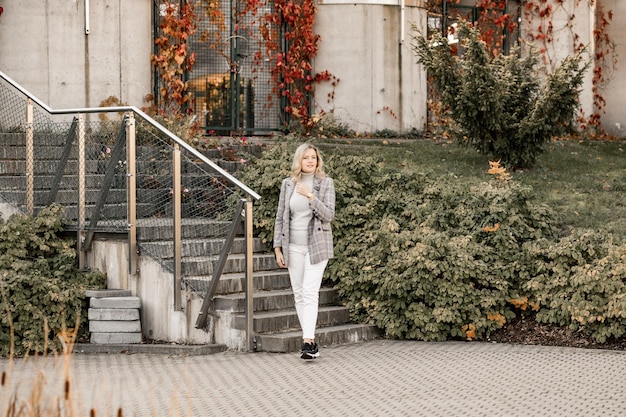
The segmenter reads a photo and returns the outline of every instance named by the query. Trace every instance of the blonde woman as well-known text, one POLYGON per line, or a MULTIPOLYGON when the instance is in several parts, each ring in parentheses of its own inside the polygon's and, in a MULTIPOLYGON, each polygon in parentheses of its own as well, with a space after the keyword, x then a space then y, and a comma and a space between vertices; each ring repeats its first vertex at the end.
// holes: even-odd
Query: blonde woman
POLYGON ((319 356, 319 350, 315 340, 315 332, 318 313, 319 295, 323 274, 329 259, 334 257, 331 225, 335 212, 335 192, 333 180, 324 173, 323 162, 319 150, 311 144, 302 144, 296 150, 292 165, 292 176, 282 182, 276 217, 273 244, 277 263, 282 268, 288 268, 296 309, 302 332, 303 340, 301 354, 301 359, 313 359, 319 356))

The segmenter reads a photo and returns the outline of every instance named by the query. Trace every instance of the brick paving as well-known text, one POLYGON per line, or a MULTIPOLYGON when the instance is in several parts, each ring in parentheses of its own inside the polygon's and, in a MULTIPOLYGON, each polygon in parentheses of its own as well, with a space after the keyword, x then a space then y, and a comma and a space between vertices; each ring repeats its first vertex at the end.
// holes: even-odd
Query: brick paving
MULTIPOLYGON (((71 406, 75 416, 89 416, 92 408, 97 416, 116 416, 121 407, 123 416, 437 416, 626 416, 626 352, 569 348, 468 342, 428 343, 424 342, 376 340, 367 342, 323 348, 319 360, 301 361, 297 354, 225 352, 192 356, 176 354, 74 354, 70 360, 71 406)), ((45 378, 45 393, 49 402, 58 401, 63 405, 63 360, 51 358, 32 358, 27 361, 0 359, 0 369, 10 375, 0 397, 0 412, 6 405, 9 391, 24 399, 31 394, 37 374, 45 378)))

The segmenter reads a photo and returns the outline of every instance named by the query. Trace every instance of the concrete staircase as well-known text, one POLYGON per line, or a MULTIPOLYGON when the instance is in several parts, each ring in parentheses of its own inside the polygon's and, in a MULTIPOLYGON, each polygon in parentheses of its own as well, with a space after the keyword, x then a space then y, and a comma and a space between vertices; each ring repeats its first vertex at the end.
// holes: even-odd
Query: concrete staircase
POLYGON ((90 290, 86 291, 90 307, 88 311, 90 338, 90 343, 99 344, 133 344, 142 342, 140 314, 141 301, 139 297, 133 297, 129 290, 104 289, 106 290, 90 290))
MULTIPOLYGON (((257 351, 290 352, 300 350, 301 336, 287 271, 277 268, 274 257, 259 239, 254 239, 254 323, 257 351)), ((201 294, 211 279, 212 267, 223 245, 224 230, 228 228, 228 223, 195 218, 188 227, 183 226, 182 271, 184 284, 201 294)), ((127 295, 119 297, 95 296, 91 298, 90 313, 91 343, 141 343, 141 324, 137 319, 141 301, 127 295)), ((234 244, 216 292, 214 316, 218 316, 225 322, 220 324, 235 330, 245 330, 244 303, 245 278, 244 241, 239 237, 234 244)), ((375 326, 350 323, 347 308, 341 305, 334 288, 323 288, 320 294, 317 341, 321 346, 370 340, 379 336, 375 326)), ((23 149, 24 134, 0 134, 0 196, 15 206, 23 206, 25 200, 24 191, 25 153, 23 149)), ((164 210, 152 213, 153 207, 138 207, 138 216, 162 219, 161 223, 153 221, 144 226, 139 218, 137 232, 142 256, 154 253, 173 254, 171 219, 167 219, 164 210)), ((63 135, 59 135, 58 146, 51 145, 34 149, 39 160, 34 166, 37 177, 35 205, 43 204, 59 157, 62 151, 63 135)), ((68 218, 75 218, 76 182, 65 179, 78 164, 70 159, 57 199, 65 206, 68 218)), ((124 211, 125 184, 113 185, 105 209, 105 218, 124 224, 124 211)), ((86 182, 88 204, 96 198, 102 179, 102 166, 88 165, 86 182)), ((137 165, 150 162, 141 160, 145 155, 148 159, 153 152, 146 146, 137 151, 137 165)), ((143 181, 139 177, 137 195, 148 195, 155 190, 148 187, 142 188, 143 181)), ((172 270, 173 259, 164 257, 161 261, 166 269, 172 270)), ((87 217, 90 213, 91 205, 87 210, 87 217)), ((165 184, 168 178, 162 178, 165 184)))
MULTIPOLYGON (((253 297, 256 350, 270 352, 289 352, 298 351, 302 344, 302 334, 299 328, 299 323, 295 308, 293 295, 290 287, 288 273, 284 270, 255 271, 254 278, 255 293, 253 297)), ((316 342, 321 346, 371 340, 379 336, 378 330, 372 325, 350 323, 347 308, 340 303, 335 288, 323 287, 320 292, 320 304, 317 323, 316 342)), ((246 323, 244 311, 245 301, 245 294, 241 292, 221 293, 216 296, 214 305, 217 311, 226 311, 231 313, 231 328, 244 331, 246 323)), ((234 272, 224 275, 221 281, 227 283, 225 286, 244 285, 243 274, 234 272)))
MULTIPOLYGON (((294 352, 301 348, 302 338, 287 270, 278 268, 273 253, 269 252, 260 239, 255 237, 253 245, 254 292, 253 299, 256 350, 270 352, 294 352)), ((221 325, 231 329, 243 331, 246 327, 245 308, 245 240, 240 237, 235 239, 217 288, 214 302, 215 316, 228 322, 221 325)), ((372 340, 380 336, 376 326, 350 322, 348 309, 342 305, 334 288, 324 286, 320 292, 320 306, 317 323, 316 342, 321 346, 372 340)), ((203 288, 207 287, 212 277, 208 275, 197 275, 198 271, 212 270, 212 265, 223 245, 223 240, 209 237, 199 237, 192 234, 199 229, 195 228, 183 229, 182 268, 187 285, 201 293, 203 288)), ((138 232, 142 242, 141 247, 149 251, 157 250, 161 253, 173 253, 172 243, 169 239, 173 231, 170 226, 139 227, 138 232)), ((165 262, 174 262, 171 258, 165 262)))

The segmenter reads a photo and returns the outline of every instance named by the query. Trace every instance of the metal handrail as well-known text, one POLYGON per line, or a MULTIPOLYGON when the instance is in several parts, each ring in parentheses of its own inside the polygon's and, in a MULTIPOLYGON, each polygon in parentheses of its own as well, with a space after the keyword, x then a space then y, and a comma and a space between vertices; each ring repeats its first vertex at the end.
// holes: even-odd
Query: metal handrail
MULTIPOLYGON (((79 151, 79 160, 83 162, 80 166, 84 167, 84 121, 83 114, 94 113, 126 113, 123 122, 125 126, 125 135, 131 138, 128 148, 130 152, 126 157, 134 159, 134 146, 135 124, 133 114, 137 115, 150 124, 158 131, 173 141, 174 171, 174 256, 176 260, 174 270, 174 310, 181 310, 180 288, 181 270, 180 258, 181 228, 180 197, 180 148, 184 149, 225 179, 231 184, 246 194, 246 198, 241 200, 231 227, 234 232, 243 215, 246 245, 246 268, 245 272, 246 282, 246 320, 247 350, 254 350, 253 308, 252 301, 253 296, 252 229, 252 200, 260 200, 261 196, 241 182, 235 177, 177 136, 172 133, 136 106, 124 106, 89 108, 52 109, 0 70, 0 77, 27 98, 27 145, 32 145, 33 123, 32 108, 34 103, 50 115, 78 114, 76 125, 79 145, 83 146, 79 151)), ((129 238, 129 272, 134 273, 137 260, 135 256, 136 243, 136 221, 135 206, 130 203, 128 212, 129 238)), ((78 238, 81 243, 79 257, 81 266, 84 261, 84 245, 93 236, 83 236, 84 206, 84 184, 80 184, 79 191, 79 217, 78 238)), ((198 320, 204 324, 199 328, 203 328, 207 317, 207 307, 211 304, 219 276, 214 276, 210 295, 203 305, 202 312, 198 320)), ((224 248, 216 265, 220 272, 229 253, 234 233, 224 248)), ((130 161, 127 168, 127 174, 130 182, 128 191, 135 193, 134 178, 134 162, 130 161)), ((27 196, 29 209, 32 215, 33 197, 34 193, 31 174, 27 196)), ((34 168, 30 167, 27 172, 32 172, 34 168)), ((78 176, 84 177, 84 170, 78 176)), ((129 200, 133 194, 129 194, 129 200)))
POLYGON ((207 315, 212 306, 214 296, 221 276, 225 266, 227 256, 230 251, 237 232, 237 228, 243 216, 242 212, 246 201, 245 199, 241 199, 238 204, 229 232, 217 262, 214 264, 213 274, 211 283, 204 296, 202 305, 196 323, 196 328, 203 329, 206 325, 208 319, 207 315))
POLYGON ((180 146, 192 154, 215 171, 226 178, 230 183, 240 189, 255 200, 260 200, 261 196, 241 182, 235 177, 215 163, 193 147, 166 129, 159 123, 140 109, 134 106, 120 106, 108 107, 86 108, 52 109, 1 71, 0 72, 0 77, 22 93, 47 112, 54 115, 85 113, 113 113, 132 112, 140 116, 156 129, 165 135, 180 146))

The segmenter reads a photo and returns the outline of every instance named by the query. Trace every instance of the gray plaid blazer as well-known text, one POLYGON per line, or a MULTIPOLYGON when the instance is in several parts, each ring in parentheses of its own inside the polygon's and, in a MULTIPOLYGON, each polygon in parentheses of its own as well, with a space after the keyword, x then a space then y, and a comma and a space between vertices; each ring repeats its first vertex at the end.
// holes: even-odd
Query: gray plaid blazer
MULTIPOLYGON (((333 180, 329 177, 319 178, 315 176, 312 191, 315 196, 309 203, 313 216, 309 226, 309 252, 311 263, 315 264, 334 257, 333 240, 331 225, 335 212, 335 192, 333 180)), ((291 178, 287 178, 282 182, 278 206, 276 215, 273 244, 274 248, 281 247, 285 262, 288 266, 288 256, 290 221, 289 201, 295 189, 296 182, 291 178)))

